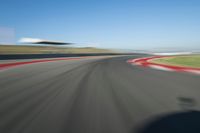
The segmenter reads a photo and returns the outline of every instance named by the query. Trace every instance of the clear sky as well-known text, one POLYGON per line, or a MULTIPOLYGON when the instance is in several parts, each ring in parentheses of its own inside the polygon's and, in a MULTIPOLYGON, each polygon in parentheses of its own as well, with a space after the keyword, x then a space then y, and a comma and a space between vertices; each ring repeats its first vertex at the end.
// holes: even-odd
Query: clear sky
POLYGON ((83 46, 88 44, 100 47, 131 49, 179 47, 200 47, 200 0, 0 0, 0 27, 10 27, 15 29, 16 39, 17 40, 23 37, 29 37, 47 39, 78 43, 82 43, 83 46))

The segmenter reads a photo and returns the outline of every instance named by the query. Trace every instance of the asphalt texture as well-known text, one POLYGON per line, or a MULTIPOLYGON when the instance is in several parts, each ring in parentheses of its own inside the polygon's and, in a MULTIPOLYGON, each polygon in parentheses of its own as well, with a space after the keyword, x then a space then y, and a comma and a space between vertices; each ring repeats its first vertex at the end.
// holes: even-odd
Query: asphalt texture
POLYGON ((134 66, 125 62, 129 59, 141 57, 141 55, 134 55, 132 56, 108 57, 101 57, 76 60, 50 62, 25 65, 5 70, 0 70, 0 133, 126 133, 149 132, 144 130, 146 125, 152 121, 161 117, 159 116, 166 116, 170 114, 176 114, 195 110, 197 114, 200 107, 200 76, 184 73, 167 72, 138 66, 134 66))

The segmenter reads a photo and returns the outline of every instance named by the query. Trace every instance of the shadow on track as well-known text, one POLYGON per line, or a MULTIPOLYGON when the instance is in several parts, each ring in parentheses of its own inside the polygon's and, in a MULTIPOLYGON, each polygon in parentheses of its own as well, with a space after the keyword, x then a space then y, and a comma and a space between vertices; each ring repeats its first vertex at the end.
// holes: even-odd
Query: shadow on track
POLYGON ((160 118, 155 119, 151 122, 148 124, 143 128, 139 130, 139 133, 200 133, 200 112, 198 111, 186 111, 188 112, 184 112, 169 114, 164 116, 158 117, 160 118))

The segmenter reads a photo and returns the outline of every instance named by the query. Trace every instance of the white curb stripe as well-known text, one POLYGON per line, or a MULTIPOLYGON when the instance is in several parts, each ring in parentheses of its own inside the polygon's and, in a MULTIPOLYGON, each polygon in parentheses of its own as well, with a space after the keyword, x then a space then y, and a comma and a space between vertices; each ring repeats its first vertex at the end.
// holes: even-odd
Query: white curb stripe
POLYGON ((183 70, 186 72, 190 72, 191 73, 200 75, 200 70, 183 70))
POLYGON ((173 69, 167 68, 162 66, 154 65, 147 65, 150 67, 154 69, 166 71, 176 71, 173 69))

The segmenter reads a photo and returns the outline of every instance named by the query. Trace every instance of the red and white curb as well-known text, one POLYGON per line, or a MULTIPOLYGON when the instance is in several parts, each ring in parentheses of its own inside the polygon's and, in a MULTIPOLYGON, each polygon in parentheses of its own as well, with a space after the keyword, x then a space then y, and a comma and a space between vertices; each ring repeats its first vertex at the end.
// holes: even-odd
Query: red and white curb
POLYGON ((181 66, 174 66, 165 64, 161 64, 150 62, 151 60, 160 58, 173 57, 171 56, 154 56, 152 57, 147 57, 143 58, 131 59, 127 61, 129 63, 135 65, 137 65, 145 67, 149 67, 155 69, 167 71, 183 72, 187 72, 195 74, 200 75, 200 68, 185 67, 181 66))

